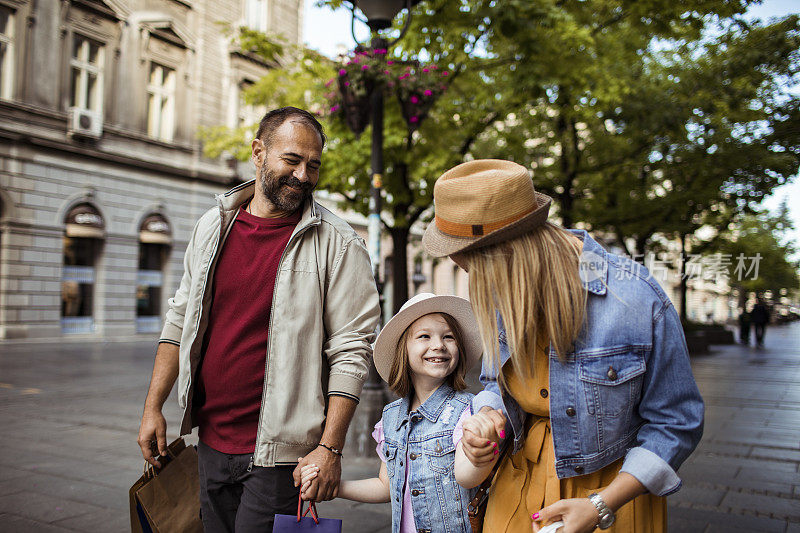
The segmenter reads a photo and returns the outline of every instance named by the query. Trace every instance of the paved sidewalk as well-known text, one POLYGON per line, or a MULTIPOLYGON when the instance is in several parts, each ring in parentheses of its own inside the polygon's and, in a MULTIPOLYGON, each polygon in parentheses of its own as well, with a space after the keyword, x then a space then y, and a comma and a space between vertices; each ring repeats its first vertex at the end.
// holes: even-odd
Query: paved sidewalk
MULTIPOLYGON (((151 342, 100 343, 96 342, 39 343, 0 343, 0 516, 0 533, 87 531, 94 533, 128 531, 127 489, 141 472, 142 464, 135 438, 155 349, 151 342)), ((696 375, 707 404, 706 432, 701 446, 679 472, 686 483, 682 491, 670 498, 670 532, 675 533, 774 531, 788 533, 800 533, 800 323, 768 330, 765 350, 736 346, 715 347, 715 353, 692 360, 696 375)), ((365 533, 389 531, 389 506, 336 501, 319 505, 321 515, 343 518, 345 533, 365 533)), ((377 459, 345 460, 344 477, 352 479, 377 473, 377 459)), ((173 394, 165 409, 173 439, 179 414, 173 394)))

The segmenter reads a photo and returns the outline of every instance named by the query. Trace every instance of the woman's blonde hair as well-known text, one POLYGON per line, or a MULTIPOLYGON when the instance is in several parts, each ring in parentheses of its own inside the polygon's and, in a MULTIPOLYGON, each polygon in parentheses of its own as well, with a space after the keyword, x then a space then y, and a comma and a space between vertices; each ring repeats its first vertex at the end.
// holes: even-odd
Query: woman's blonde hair
POLYGON ((505 387, 503 374, 500 370, 498 312, 505 330, 506 339, 514 369, 524 375, 532 375, 534 353, 546 342, 551 343, 562 361, 571 350, 582 327, 585 313, 586 293, 579 275, 580 242, 570 232, 548 222, 539 228, 508 241, 459 254, 459 261, 468 269, 470 298, 484 344, 484 356, 497 370, 498 382, 505 387))
MULTIPOLYGON (((411 323, 401 335, 395 350, 395 355, 390 372, 388 383, 391 390, 400 397, 404 397, 410 394, 413 389, 413 383, 411 379, 411 369, 408 359, 407 344, 411 334, 411 323)), ((447 378, 447 382, 454 390, 459 391, 466 389, 466 360, 465 345, 462 332, 457 321, 451 315, 444 313, 428 313, 441 315, 447 323, 454 337, 459 354, 457 365, 453 372, 447 378)))

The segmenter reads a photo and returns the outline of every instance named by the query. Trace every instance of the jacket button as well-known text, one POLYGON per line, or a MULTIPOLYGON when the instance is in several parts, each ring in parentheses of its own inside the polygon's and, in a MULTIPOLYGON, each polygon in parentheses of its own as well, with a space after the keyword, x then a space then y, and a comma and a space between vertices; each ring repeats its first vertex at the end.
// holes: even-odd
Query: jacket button
POLYGON ((546 398, 548 397, 548 393, 547 389, 544 389, 544 388, 540 390, 540 394, 542 398, 546 398))
POLYGON ((412 495, 413 496, 418 496, 419 494, 419 490, 415 489, 414 490, 413 489, 411 493, 412 495))
POLYGON ((614 381, 618 378, 616 371, 612 368, 614 367, 609 366, 609 369, 607 373, 607 377, 612 381, 614 381))
POLYGON ((579 465, 574 467, 574 471, 579 474, 582 474, 584 471, 584 467, 579 465))
POLYGON ((576 411, 573 406, 572 408, 571 406, 566 409, 566 413, 569 417, 573 417, 576 415, 576 411))
POLYGON ((418 454, 412 453, 411 452, 409 456, 411 460, 415 460, 418 456, 416 455, 418 454))

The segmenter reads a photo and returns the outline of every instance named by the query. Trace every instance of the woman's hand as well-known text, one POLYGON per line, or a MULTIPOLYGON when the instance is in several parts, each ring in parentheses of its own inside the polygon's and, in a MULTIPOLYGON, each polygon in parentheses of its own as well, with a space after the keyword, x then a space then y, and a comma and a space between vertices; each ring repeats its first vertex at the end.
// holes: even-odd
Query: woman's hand
POLYGON ((563 499, 532 515, 533 522, 532 526, 534 533, 538 532, 546 525, 559 519, 565 523, 558 533, 589 533, 595 530, 599 522, 598 511, 592 502, 587 498, 563 499))
POLYGON ((463 424, 464 434, 461 441, 464 452, 467 458, 474 466, 479 468, 492 462, 498 453, 500 439, 505 439, 505 429, 506 419, 502 411, 489 408, 484 406, 479 412, 466 419, 463 424))

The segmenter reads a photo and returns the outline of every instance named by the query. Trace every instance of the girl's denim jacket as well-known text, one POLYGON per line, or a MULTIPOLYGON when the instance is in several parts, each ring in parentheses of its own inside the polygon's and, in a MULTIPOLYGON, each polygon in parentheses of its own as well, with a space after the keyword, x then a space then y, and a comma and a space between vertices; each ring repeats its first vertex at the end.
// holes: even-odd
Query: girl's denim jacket
POLYGON ((415 411, 409 412, 410 401, 408 397, 397 400, 386 406, 383 411, 384 451, 389 479, 392 508, 392 533, 399 533, 405 478, 406 461, 410 460, 409 467, 411 498, 414 518, 418 533, 471 533, 466 509, 475 491, 462 488, 456 481, 454 471, 455 447, 453 443, 453 430, 464 409, 468 409, 473 395, 465 391, 456 393, 448 384, 443 384, 415 411))
MULTIPOLYGON (((676 471, 697 445, 702 435, 704 406, 692 373, 682 327, 673 305, 646 268, 630 260, 607 252, 584 231, 571 231, 585 242, 581 259, 581 277, 588 292, 584 328, 564 361, 560 360, 551 345, 549 351, 550 414, 558 478, 565 478, 594 472, 620 458, 625 457, 621 470, 634 476, 653 494, 666 495, 679 490, 681 483, 676 471)), ((500 391, 496 378, 498 369, 488 366, 485 358, 480 379, 485 388, 472 400, 475 413, 483 406, 501 409, 507 414, 515 453, 524 443, 524 413, 512 396, 500 391)), ((511 358, 501 322, 499 341, 501 365, 511 358)))

